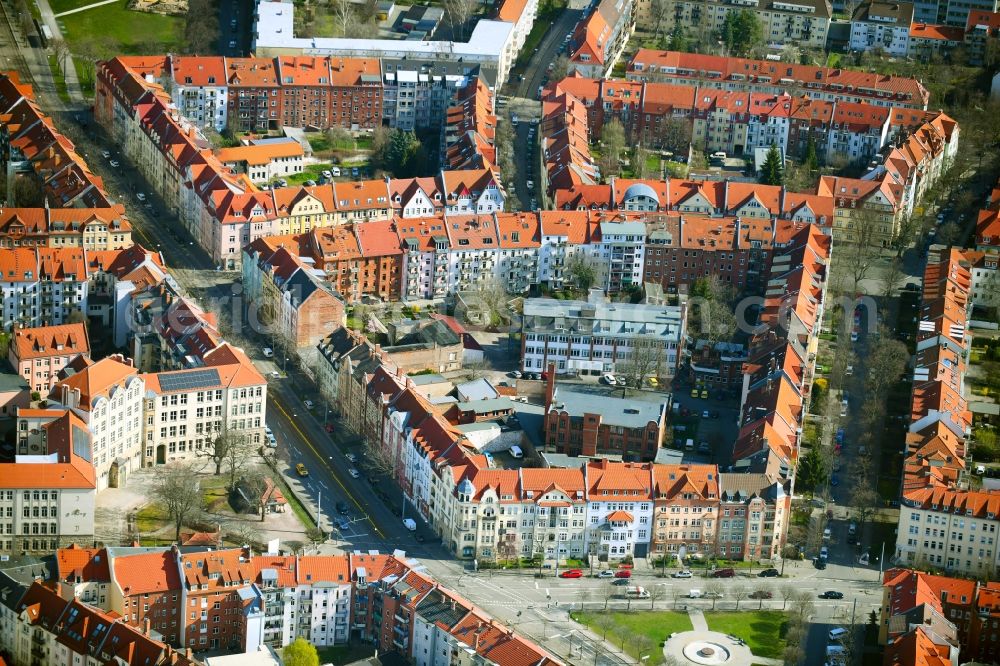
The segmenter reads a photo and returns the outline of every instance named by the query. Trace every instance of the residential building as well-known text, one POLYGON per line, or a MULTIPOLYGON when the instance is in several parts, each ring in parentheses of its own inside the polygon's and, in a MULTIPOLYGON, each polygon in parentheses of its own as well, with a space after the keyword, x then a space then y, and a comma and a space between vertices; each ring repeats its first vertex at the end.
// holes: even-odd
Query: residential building
POLYGON ((788 523, 791 519, 791 495, 788 483, 764 474, 742 473, 721 473, 719 477, 718 537, 715 554, 729 559, 750 560, 771 559, 780 555, 784 547, 788 523))
MULTIPOLYGON (((628 557, 647 558, 653 525, 653 465, 648 463, 612 462, 606 459, 587 462, 583 468, 586 486, 588 535, 587 539, 588 555, 596 556, 600 559, 620 560, 628 557)), ((584 415, 585 420, 594 415, 584 415)))
POLYGON ((737 3, 720 5, 702 0, 681 0, 666 15, 666 29, 670 30, 674 26, 699 34, 705 31, 716 33, 721 30, 729 12, 751 11, 760 22, 764 40, 769 44, 783 44, 792 43, 808 48, 825 49, 832 11, 830 3, 825 0, 800 0, 794 3, 777 1, 767 1, 745 5, 737 3))
POLYGON ((710 555, 714 552, 720 513, 720 475, 716 465, 653 465, 653 497, 654 513, 652 520, 650 556, 664 559, 663 566, 671 565, 673 559, 679 558, 682 551, 691 556, 710 555))
POLYGON ((3 273, 0 283, 3 306, 3 329, 10 330, 17 325, 34 327, 67 324, 75 317, 85 317, 88 311, 88 296, 86 252, 83 248, 18 247, 10 249, 0 249, 0 269, 3 273))
POLYGON ((758 92, 779 95, 788 90, 800 91, 815 99, 830 101, 866 102, 880 106, 896 106, 925 109, 929 100, 929 93, 918 80, 903 77, 889 76, 855 70, 807 65, 797 65, 778 62, 646 49, 639 49, 628 64, 625 77, 631 81, 657 82, 736 91, 758 92))
POLYGON ((633 0, 600 0, 593 9, 589 16, 579 23, 570 42, 569 54, 570 68, 586 77, 602 78, 611 72, 624 50, 635 28, 634 5, 633 0))
POLYGON ((235 147, 218 149, 215 154, 222 164, 232 169, 239 174, 245 174, 255 183, 269 182, 273 180, 302 172, 304 152, 298 141, 294 139, 284 141, 242 145, 235 147))
POLYGON ((870 0, 857 6, 851 18, 850 31, 850 49, 864 52, 879 51, 894 57, 905 57, 909 51, 910 26, 913 21, 914 5, 910 2, 884 2, 877 0, 870 0))
POLYGON ((613 222, 607 221, 598 224, 598 234, 592 237, 589 250, 600 269, 596 282, 609 293, 624 291, 637 286, 641 283, 643 273, 646 229, 642 222, 634 221, 613 222))
POLYGON ((540 298, 527 299, 524 303, 522 325, 522 370, 539 372, 553 364, 558 374, 588 374, 596 376, 621 370, 621 366, 632 354, 645 352, 648 347, 653 357, 648 365, 648 375, 667 379, 673 377, 678 368, 686 318, 685 306, 662 306, 608 302, 600 290, 592 290, 588 301, 564 301, 540 298))
POLYGON ((167 54, 164 65, 170 97, 176 102, 179 111, 183 116, 203 128, 210 128, 221 133, 227 128, 227 110, 229 103, 229 85, 224 58, 215 56, 183 56, 167 54))
POLYGON ((259 322, 269 326, 275 338, 295 348, 313 348, 333 326, 342 324, 346 321, 344 297, 326 280, 322 272, 283 247, 273 251, 264 241, 260 240, 245 247, 242 268, 244 276, 244 292, 247 303, 258 313, 259 322))
MULTIPOLYGON (((931 24, 915 23, 910 26, 908 54, 909 57, 928 61, 933 57, 944 57, 954 49, 962 45, 965 39, 965 27, 931 24)), ((965 25, 966 17, 962 16, 962 26, 965 25)))
POLYGON ((40 399, 44 399, 58 380, 60 372, 80 357, 90 359, 90 348, 86 326, 82 323, 34 328, 19 328, 14 330, 8 353, 8 360, 17 374, 24 378, 28 383, 32 392, 38 393, 40 399))
POLYGON ((977 10, 970 10, 965 28, 964 43, 969 63, 975 65, 983 65, 988 58, 992 58, 998 44, 997 40, 1000 35, 1000 12, 977 10))
POLYGON ((132 228, 121 203, 109 208, 4 208, 0 213, 0 247, 6 248, 27 247, 40 247, 59 248, 72 247, 98 251, 117 250, 132 247, 132 228))
POLYGON ((98 663, 94 655, 101 655, 101 659, 129 665, 146 664, 150 666, 194 666, 198 663, 187 652, 178 652, 150 634, 119 621, 116 616, 96 609, 75 599, 67 601, 42 583, 35 581, 17 604, 17 618, 13 636, 4 636, 5 645, 10 645, 14 664, 45 663, 76 664, 98 663))
POLYGON ((91 437, 86 425, 78 416, 69 411, 43 424, 40 432, 43 442, 42 453, 31 455, 16 455, 14 462, 0 463, 0 510, 5 519, 0 537, 0 552, 8 554, 25 552, 48 553, 74 542, 91 542, 94 535, 94 512, 98 486, 91 458, 91 437))
POLYGON ((538 257, 541 244, 540 228, 540 217, 536 213, 496 213, 495 218, 499 247, 495 268, 495 274, 508 293, 517 294, 526 292, 530 286, 538 283, 538 257))
POLYGON ((56 573, 54 577, 60 596, 67 599, 77 599, 86 604, 105 610, 109 609, 109 587, 111 583, 107 551, 105 548, 92 548, 82 547, 74 542, 65 547, 59 548, 55 551, 56 573))
POLYGON ((92 441, 92 459, 98 491, 111 487, 124 487, 130 473, 143 465, 143 400, 145 392, 144 380, 130 362, 115 354, 85 366, 55 384, 50 393, 50 408, 70 410, 85 423, 92 441))
POLYGON ((328 57, 333 61, 342 58, 402 59, 412 61, 426 60, 431 65, 460 61, 470 68, 477 65, 495 71, 495 85, 498 90, 504 83, 517 55, 514 45, 515 25, 507 21, 485 19, 477 22, 466 42, 451 41, 376 39, 353 39, 295 36, 294 9, 281 2, 260 2, 256 7, 254 19, 253 50, 259 56, 301 56, 306 55, 328 57))
MULTIPOLYGON (((629 401, 625 399, 558 390, 547 399, 544 429, 544 449, 568 455, 589 457, 611 455, 649 460, 656 456, 665 435, 667 403, 629 401)), ((553 376, 548 377, 550 388, 554 382, 553 376)))
MULTIPOLYGON (((181 553, 177 556, 181 587, 181 608, 178 619, 180 644, 196 651, 215 650, 241 651, 256 650, 253 633, 247 631, 248 618, 246 614, 248 598, 259 597, 260 592, 253 583, 256 573, 252 564, 244 556, 240 549, 222 549, 203 552, 181 553)), ((264 610, 260 607, 260 620, 264 610)))
POLYGON ((197 368, 145 374, 141 378, 145 386, 144 405, 144 466, 161 465, 176 461, 190 460, 211 449, 217 437, 239 437, 252 446, 261 444, 265 421, 267 381, 243 352, 226 343, 205 355, 205 365, 197 368))
POLYGON ((186 610, 182 601, 181 578, 179 568, 179 552, 175 547, 150 549, 146 548, 107 548, 108 568, 110 581, 107 607, 101 606, 106 610, 119 614, 123 623, 139 630, 148 627, 158 632, 169 645, 179 648, 183 645, 180 637, 186 610))

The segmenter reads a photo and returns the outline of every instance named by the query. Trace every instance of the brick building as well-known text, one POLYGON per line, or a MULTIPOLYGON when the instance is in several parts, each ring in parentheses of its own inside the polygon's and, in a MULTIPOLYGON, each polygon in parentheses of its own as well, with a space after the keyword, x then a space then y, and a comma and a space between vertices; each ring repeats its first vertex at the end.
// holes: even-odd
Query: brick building
POLYGON ((82 322, 55 326, 15 329, 9 348, 8 359, 16 373, 27 381, 31 390, 38 393, 43 400, 58 380, 58 373, 79 357, 90 358, 90 349, 86 326, 82 322))

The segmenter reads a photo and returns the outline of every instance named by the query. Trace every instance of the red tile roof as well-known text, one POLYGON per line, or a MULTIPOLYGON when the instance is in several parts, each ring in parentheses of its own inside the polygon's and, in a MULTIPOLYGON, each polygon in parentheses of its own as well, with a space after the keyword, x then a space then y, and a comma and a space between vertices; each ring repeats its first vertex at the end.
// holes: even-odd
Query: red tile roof
POLYGON ((114 557, 111 564, 114 580, 124 596, 171 591, 181 591, 181 582, 174 553, 169 549, 144 553, 124 554, 114 557))

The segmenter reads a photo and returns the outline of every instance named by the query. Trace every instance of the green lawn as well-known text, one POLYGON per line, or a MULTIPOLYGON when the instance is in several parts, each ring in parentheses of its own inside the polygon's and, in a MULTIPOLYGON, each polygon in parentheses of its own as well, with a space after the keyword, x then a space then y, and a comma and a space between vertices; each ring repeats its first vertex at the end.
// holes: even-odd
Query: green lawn
POLYGON ((647 636, 652 642, 654 655, 659 657, 655 660, 648 660, 656 663, 662 656, 662 650, 658 647, 671 633, 691 631, 693 627, 687 613, 668 611, 639 611, 635 612, 580 612, 571 614, 574 620, 585 625, 599 636, 604 636, 604 629, 597 624, 599 617, 609 616, 616 625, 607 631, 607 640, 620 646, 624 640, 624 650, 636 658, 640 656, 634 642, 629 642, 629 637, 639 634, 647 636))
POLYGON ((229 509, 228 498, 228 494, 225 487, 228 480, 228 476, 224 475, 214 476, 201 479, 200 484, 203 497, 203 505, 205 510, 215 512, 224 511, 229 509))
MULTIPOLYGON (((184 26, 184 18, 127 10, 127 0, 116 2, 74 14, 58 18, 64 35, 75 53, 84 48, 99 53, 106 51, 112 55, 118 52, 128 54, 180 51, 184 26)), ((55 0, 51 3, 54 12, 58 12, 91 3, 78 0, 55 0)))
POLYGON ((61 72, 55 55, 47 55, 48 63, 53 79, 56 90, 58 95, 62 101, 68 103, 70 100, 64 75, 61 72))
POLYGON ((168 517, 162 507, 156 504, 148 504, 140 509, 136 515, 136 527, 141 537, 157 531, 167 524, 168 517))
POLYGON ((755 656, 771 658, 781 658, 785 647, 785 634, 787 630, 787 614, 779 611, 756 611, 752 612, 705 612, 705 616, 709 629, 742 638, 748 645, 755 656))
POLYGON ((349 645, 347 646, 321 647, 317 648, 320 663, 324 664, 328 663, 336 665, 341 664, 347 664, 371 657, 375 654, 375 647, 366 645, 349 645))

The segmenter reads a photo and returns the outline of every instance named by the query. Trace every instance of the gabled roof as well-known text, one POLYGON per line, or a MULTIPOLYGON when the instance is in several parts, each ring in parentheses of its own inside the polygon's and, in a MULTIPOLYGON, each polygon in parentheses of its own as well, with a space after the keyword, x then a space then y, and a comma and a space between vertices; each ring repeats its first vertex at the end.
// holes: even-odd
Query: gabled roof
POLYGON ((82 323, 69 324, 18 329, 14 330, 13 349, 18 359, 24 360, 57 356, 72 356, 78 354, 89 354, 90 350, 86 326, 82 323))

